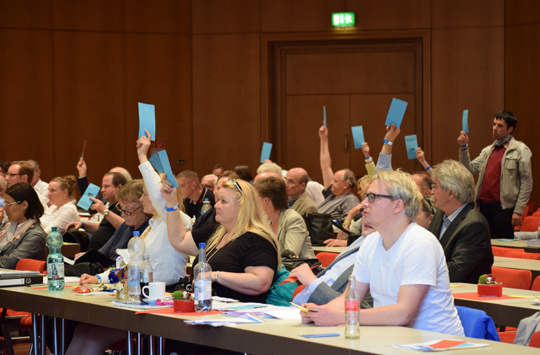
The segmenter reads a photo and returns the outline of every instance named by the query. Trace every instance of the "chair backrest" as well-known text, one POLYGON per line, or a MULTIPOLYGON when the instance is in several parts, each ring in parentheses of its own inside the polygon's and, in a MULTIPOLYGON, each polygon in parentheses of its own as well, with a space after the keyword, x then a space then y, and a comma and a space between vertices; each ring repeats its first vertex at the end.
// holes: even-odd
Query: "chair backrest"
POLYGON ((531 290, 538 291, 540 291, 540 276, 537 276, 534 281, 531 287, 531 290))
POLYGON ((522 249, 514 248, 500 247, 496 246, 492 246, 492 251, 494 256, 506 256, 507 253, 516 251, 523 252, 526 250, 522 249))
POLYGON ((519 289, 530 290, 531 286, 532 276, 532 271, 528 270, 513 269, 493 266, 492 269, 492 273, 495 277, 498 282, 502 282, 503 287, 515 288, 519 289))
POLYGON ((526 253, 523 251, 510 251, 505 253, 504 257, 517 258, 525 258, 522 256, 526 253))
POLYGON ((535 260, 540 260, 540 253, 524 252, 520 258, 535 260))
POLYGON ((327 267, 339 254, 338 253, 326 252, 319 252, 321 253, 316 254, 317 259, 320 261, 323 267, 327 267))
POLYGON ((536 331, 531 337, 529 343, 529 347, 533 347, 540 348, 540 331, 536 331))
POLYGON ((491 317, 488 316, 485 311, 462 306, 456 306, 460 320, 464 329, 465 336, 480 339, 485 339, 497 341, 501 341, 498 334, 497 329, 491 317))
POLYGON ((522 214, 521 224, 522 222, 523 224, 523 220, 529 215, 529 208, 531 208, 527 205, 524 209, 523 213, 522 214))
POLYGON ((540 221, 540 217, 528 216, 526 217, 525 217, 522 223, 520 231, 525 232, 525 231, 534 232, 539 230, 540 221))
POLYGON ((296 295, 302 291, 305 287, 305 285, 300 285, 294 290, 293 295, 292 299, 293 298, 297 296, 296 295))
POLYGON ((540 211, 535 211, 537 212, 534 212, 530 215, 533 217, 540 217, 540 211))
POLYGON ((16 270, 18 270, 39 271, 40 273, 44 273, 46 269, 46 261, 41 260, 29 259, 22 259, 20 260, 19 260, 16 266, 16 270))

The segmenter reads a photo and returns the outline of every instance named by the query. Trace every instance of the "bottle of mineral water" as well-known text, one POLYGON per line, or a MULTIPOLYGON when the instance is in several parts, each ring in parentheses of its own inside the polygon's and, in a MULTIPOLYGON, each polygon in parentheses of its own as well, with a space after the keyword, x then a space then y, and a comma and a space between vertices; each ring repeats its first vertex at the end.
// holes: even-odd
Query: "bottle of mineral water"
POLYGON ((210 202, 208 198, 205 198, 203 202, 203 204, 201 208, 201 216, 209 210, 210 210, 211 206, 210 202))
MULTIPOLYGON (((145 254, 144 256, 143 254, 143 262, 141 267, 140 278, 140 284, 141 290, 141 292, 144 286, 149 286, 149 282, 153 282, 153 269, 151 264, 149 260, 149 255, 145 254)), ((143 294, 141 293, 141 298, 145 298, 143 294)))
POLYGON ((140 302, 141 287, 140 284, 140 274, 143 261, 143 254, 145 250, 145 245, 144 241, 140 237, 138 231, 134 231, 133 236, 130 240, 128 244, 128 249, 130 256, 130 260, 128 266, 128 294, 129 302, 136 303, 140 302))
POLYGON ((52 227, 52 231, 48 235, 46 239, 46 243, 49 249, 49 254, 47 258, 47 280, 49 291, 62 291, 65 285, 64 278, 64 259, 61 253, 61 248, 63 244, 63 236, 57 231, 57 227, 52 227))
POLYGON ((198 262, 193 269, 194 273, 194 278, 195 308, 196 312, 210 312, 212 309, 212 267, 206 262, 205 243, 199 243, 199 253, 198 262))
POLYGON ((358 339, 360 336, 360 329, 359 325, 360 315, 360 305, 359 298, 358 294, 356 290, 356 284, 354 275, 349 276, 349 284, 346 292, 345 303, 345 338, 350 339, 358 339))

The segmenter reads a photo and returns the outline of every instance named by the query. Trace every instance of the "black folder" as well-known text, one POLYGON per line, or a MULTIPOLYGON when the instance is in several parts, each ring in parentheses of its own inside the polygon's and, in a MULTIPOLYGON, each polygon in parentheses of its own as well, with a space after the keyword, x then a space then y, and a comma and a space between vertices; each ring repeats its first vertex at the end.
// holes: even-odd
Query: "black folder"
POLYGON ((75 260, 75 264, 81 263, 84 262, 98 262, 105 268, 115 264, 115 260, 113 260, 98 251, 94 249, 89 249, 87 252, 80 257, 75 260))

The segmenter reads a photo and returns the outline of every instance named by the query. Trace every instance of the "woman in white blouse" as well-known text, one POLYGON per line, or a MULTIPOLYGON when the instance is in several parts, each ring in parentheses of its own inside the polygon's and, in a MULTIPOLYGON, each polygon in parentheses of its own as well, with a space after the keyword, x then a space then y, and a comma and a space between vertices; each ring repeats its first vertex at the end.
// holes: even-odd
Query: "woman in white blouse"
POLYGON ((50 181, 48 189, 49 190, 48 195, 50 205, 40 219, 41 224, 46 233, 48 234, 52 231, 52 227, 57 227, 57 231, 64 235, 66 226, 71 222, 80 221, 75 203, 74 190, 76 187, 76 180, 74 176, 70 175, 71 176, 57 177, 50 181))

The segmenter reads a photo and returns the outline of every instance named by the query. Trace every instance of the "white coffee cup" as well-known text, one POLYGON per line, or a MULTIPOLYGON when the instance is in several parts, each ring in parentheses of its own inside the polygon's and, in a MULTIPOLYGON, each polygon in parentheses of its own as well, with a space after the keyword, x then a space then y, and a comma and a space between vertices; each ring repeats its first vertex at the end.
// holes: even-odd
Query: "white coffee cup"
POLYGON ((144 286, 142 290, 142 293, 148 300, 153 301, 159 299, 164 299, 165 297, 165 282, 150 282, 148 286, 144 286))

